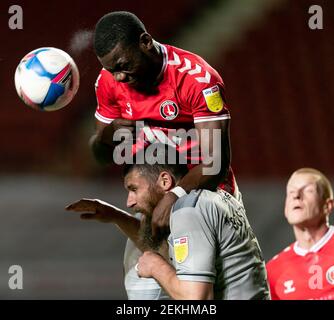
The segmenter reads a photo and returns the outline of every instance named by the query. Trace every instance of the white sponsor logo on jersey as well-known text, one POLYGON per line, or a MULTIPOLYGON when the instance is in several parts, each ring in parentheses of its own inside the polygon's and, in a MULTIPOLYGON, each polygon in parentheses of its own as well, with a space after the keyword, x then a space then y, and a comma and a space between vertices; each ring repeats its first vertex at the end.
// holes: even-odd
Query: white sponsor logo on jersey
POLYGON ((294 285, 294 281, 292 280, 288 280, 284 282, 285 290, 284 288, 284 293, 286 294, 294 292, 297 289, 292 285, 294 285))

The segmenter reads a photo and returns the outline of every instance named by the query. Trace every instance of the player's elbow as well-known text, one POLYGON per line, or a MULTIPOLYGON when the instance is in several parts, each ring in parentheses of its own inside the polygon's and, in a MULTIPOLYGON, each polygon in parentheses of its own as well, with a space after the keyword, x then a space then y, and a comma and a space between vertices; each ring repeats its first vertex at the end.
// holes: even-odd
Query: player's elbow
POLYGON ((113 149, 112 147, 101 142, 99 136, 97 135, 93 135, 89 141, 89 144, 93 153, 95 159, 99 164, 103 165, 107 165, 112 163, 113 161, 113 149))
POLYGON ((230 165, 230 158, 229 154, 223 155, 222 154, 217 152, 213 152, 211 155, 207 155, 203 160, 203 175, 208 176, 212 180, 216 180, 216 182, 222 181, 226 179, 227 179, 229 173, 230 165))
POLYGON ((222 167, 220 162, 218 162, 218 163, 207 166, 203 166, 202 173, 206 178, 202 188, 204 188, 211 191, 215 191, 216 190, 216 186, 221 182, 227 180, 229 171, 229 167, 222 167))
POLYGON ((199 292, 193 292, 182 296, 184 297, 179 300, 211 300, 213 299, 213 295, 209 293, 199 292))
POLYGON ((183 300, 211 300, 214 298, 213 291, 213 285, 210 283, 200 282, 184 281, 180 281, 180 293, 178 297, 176 297, 176 299, 183 300))

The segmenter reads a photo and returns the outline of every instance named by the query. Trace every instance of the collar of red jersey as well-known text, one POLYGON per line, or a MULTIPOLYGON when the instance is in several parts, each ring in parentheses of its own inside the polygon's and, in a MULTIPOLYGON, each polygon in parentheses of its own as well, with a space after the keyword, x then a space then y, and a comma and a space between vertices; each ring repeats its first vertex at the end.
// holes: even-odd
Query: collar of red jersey
POLYGON ((295 242, 293 247, 294 251, 297 255, 304 256, 308 253, 311 252, 316 252, 318 251, 330 240, 334 233, 334 226, 330 226, 329 229, 323 237, 315 244, 308 250, 300 247, 299 246, 297 241, 295 242))
POLYGON ((168 61, 168 57, 167 48, 163 45, 157 41, 155 40, 154 39, 154 44, 156 44, 160 49, 163 56, 163 63, 162 68, 157 78, 158 79, 160 79, 164 73, 167 67, 168 61))

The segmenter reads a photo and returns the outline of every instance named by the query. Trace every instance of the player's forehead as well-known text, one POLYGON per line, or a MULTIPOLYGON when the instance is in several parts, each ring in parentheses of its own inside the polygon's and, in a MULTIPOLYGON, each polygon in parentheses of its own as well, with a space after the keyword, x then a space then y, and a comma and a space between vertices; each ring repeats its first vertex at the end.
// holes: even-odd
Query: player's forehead
POLYGON ((99 59, 103 66, 108 69, 110 68, 112 69, 119 65, 129 62, 132 58, 133 54, 133 50, 130 46, 126 46, 120 42, 110 51, 104 56, 103 57, 99 57, 99 59))
POLYGON ((132 186, 137 186, 135 187, 141 186, 145 186, 148 184, 147 180, 141 173, 137 168, 133 168, 127 173, 124 179, 124 185, 127 189, 132 186))
POLYGON ((311 173, 294 173, 290 178, 287 185, 287 190, 298 189, 305 187, 312 186, 316 187, 317 185, 318 177, 315 175, 311 173))

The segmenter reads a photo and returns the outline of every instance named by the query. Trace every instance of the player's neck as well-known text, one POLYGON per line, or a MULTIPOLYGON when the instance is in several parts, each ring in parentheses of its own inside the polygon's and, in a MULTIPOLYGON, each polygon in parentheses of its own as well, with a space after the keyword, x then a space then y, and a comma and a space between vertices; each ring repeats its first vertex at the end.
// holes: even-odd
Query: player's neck
POLYGON ((154 41, 154 47, 155 55, 154 53, 155 59, 155 63, 157 71, 156 82, 160 82, 163 76, 164 60, 164 55, 162 51, 161 45, 156 41, 154 41))
POLYGON ((299 247, 303 249, 308 250, 318 242, 326 233, 329 229, 329 227, 326 223, 322 224, 322 225, 314 227, 300 227, 294 226, 294 231, 297 243, 299 247))

